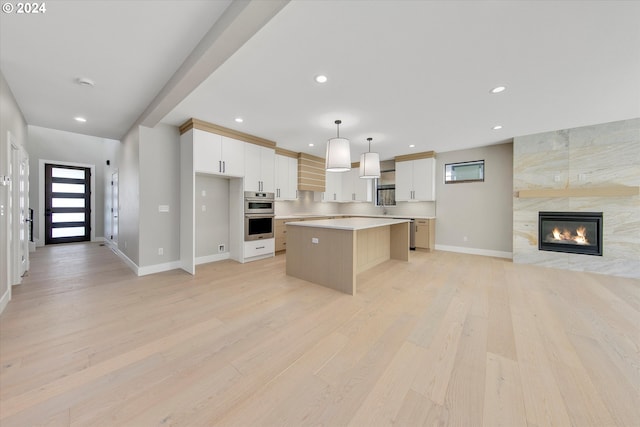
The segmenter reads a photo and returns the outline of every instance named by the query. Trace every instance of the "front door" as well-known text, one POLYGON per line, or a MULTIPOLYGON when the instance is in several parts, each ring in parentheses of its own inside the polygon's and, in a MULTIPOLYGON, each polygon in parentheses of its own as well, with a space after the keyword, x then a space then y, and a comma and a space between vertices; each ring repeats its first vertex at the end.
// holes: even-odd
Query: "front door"
POLYGON ((91 209, 90 168, 51 164, 45 164, 45 244, 89 241, 91 233, 91 209))

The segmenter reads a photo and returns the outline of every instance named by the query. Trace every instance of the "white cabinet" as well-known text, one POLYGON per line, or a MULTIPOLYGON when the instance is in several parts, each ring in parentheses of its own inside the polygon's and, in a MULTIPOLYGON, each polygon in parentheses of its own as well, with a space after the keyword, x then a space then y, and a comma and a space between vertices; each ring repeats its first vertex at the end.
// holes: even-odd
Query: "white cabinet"
POLYGON ((195 172, 241 177, 244 175, 244 142, 225 137, 197 129, 193 129, 193 154, 194 168, 195 172))
POLYGON ((326 172, 326 183, 324 195, 322 200, 324 201, 337 202, 342 201, 342 177, 345 172, 326 172))
POLYGON ((275 238, 260 240, 252 241, 248 241, 244 242, 244 260, 245 262, 252 258, 259 257, 269 257, 274 255, 275 243, 275 238))
POLYGON ((355 168, 350 171, 343 174, 343 192, 342 197, 344 201, 348 202, 352 201, 359 202, 372 202, 372 179, 363 179, 359 177, 359 168, 355 168))
POLYGON ((275 200, 295 200, 297 197, 297 187, 298 175, 297 171, 298 167, 298 159, 281 155, 275 155, 275 200))
POLYGON ((245 147, 245 176, 244 187, 245 191, 268 192, 274 192, 274 186, 275 150, 246 142, 245 147))
POLYGON ((314 201, 343 202, 372 202, 372 179, 361 179, 359 176, 359 169, 355 168, 345 172, 326 172, 326 182, 325 186, 326 190, 324 193, 314 193, 314 201))
POLYGON ((396 197, 396 201, 435 201, 435 158, 426 158, 422 159, 396 162, 396 186, 395 191, 396 197))

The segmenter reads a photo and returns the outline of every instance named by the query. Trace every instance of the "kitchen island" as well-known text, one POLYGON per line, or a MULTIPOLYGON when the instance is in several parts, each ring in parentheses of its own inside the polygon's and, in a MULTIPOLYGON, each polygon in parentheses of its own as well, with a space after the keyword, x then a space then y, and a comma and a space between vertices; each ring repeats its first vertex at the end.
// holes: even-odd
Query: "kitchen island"
POLYGON ((406 219, 376 218, 344 218, 287 223, 287 239, 286 274, 296 277, 352 295, 356 294, 357 275, 389 259, 395 259, 405 261, 409 261, 409 231, 410 221, 406 219))

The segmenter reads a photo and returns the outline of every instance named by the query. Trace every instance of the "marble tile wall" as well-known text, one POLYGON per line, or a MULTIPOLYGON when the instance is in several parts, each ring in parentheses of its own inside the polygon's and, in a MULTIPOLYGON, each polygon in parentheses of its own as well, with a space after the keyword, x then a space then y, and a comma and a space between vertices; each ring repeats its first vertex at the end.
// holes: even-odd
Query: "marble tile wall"
POLYGON ((640 278, 640 196, 612 197, 518 198, 517 191, 528 189, 586 188, 618 186, 640 186, 640 118, 519 137, 514 138, 513 262, 531 264, 578 271, 587 271, 619 276, 640 278), (603 212, 603 256, 567 254, 538 250, 538 211, 558 211, 603 212))

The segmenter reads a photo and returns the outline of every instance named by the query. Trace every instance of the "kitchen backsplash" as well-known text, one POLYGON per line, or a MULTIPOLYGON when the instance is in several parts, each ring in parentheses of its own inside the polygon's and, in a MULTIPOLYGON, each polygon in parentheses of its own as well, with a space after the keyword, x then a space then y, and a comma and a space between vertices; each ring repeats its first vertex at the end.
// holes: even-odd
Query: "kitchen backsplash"
MULTIPOLYGON (((299 191, 299 196, 298 200, 292 201, 275 201, 275 212, 276 216, 282 216, 298 214, 320 214, 324 215, 341 214, 364 215, 381 215, 385 212, 382 207, 378 207, 371 203, 348 203, 314 202, 314 193, 309 191, 299 191)), ((436 202, 399 202, 397 206, 386 207, 386 214, 391 215, 414 216, 431 216, 435 217, 436 209, 436 202)))

